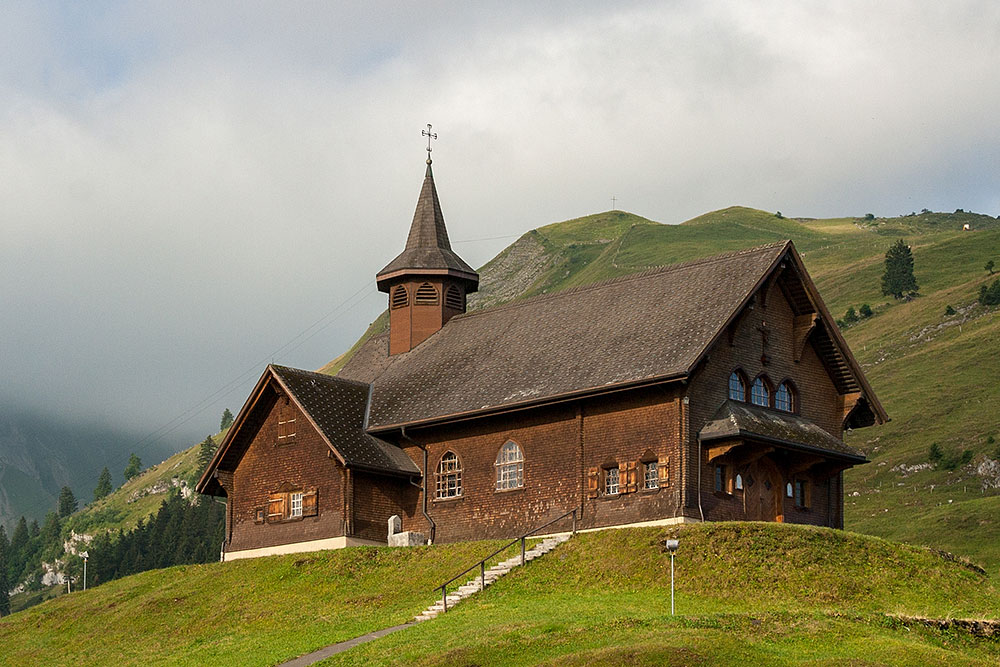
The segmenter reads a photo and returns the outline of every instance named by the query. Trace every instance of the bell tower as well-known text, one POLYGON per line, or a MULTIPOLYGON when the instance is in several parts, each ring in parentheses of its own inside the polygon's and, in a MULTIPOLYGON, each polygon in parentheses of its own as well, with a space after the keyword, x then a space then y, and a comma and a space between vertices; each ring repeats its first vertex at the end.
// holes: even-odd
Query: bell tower
POLYGON ((390 331, 389 354, 393 355, 408 352, 442 328, 452 316, 466 312, 466 295, 478 290, 479 275, 452 250, 450 244, 432 173, 430 139, 435 137, 429 124, 423 135, 428 136, 428 155, 425 175, 405 248, 400 254, 376 275, 378 289, 389 294, 390 331))

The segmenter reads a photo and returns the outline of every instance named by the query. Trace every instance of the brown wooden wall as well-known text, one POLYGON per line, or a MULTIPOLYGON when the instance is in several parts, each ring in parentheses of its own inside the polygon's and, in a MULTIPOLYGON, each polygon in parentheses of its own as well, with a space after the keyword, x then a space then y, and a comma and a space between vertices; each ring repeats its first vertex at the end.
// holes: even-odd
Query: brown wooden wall
POLYGON ((296 420, 296 435, 293 442, 277 445, 279 408, 285 399, 278 397, 233 474, 233 489, 228 502, 232 504, 232 541, 225 549, 230 552, 340 536, 344 535, 343 490, 343 469, 336 460, 328 457, 329 448, 300 412, 291 404, 296 420), (256 523, 255 518, 257 508, 267 509, 269 495, 287 484, 299 488, 316 487, 318 495, 318 515, 274 523, 256 523))
MULTIPOLYGON (((786 379, 791 379, 797 390, 797 410, 800 415, 816 424, 835 437, 842 439, 842 416, 839 412, 837 391, 811 343, 807 344, 800 361, 794 361, 792 330, 793 313, 780 288, 775 284, 769 291, 763 305, 759 298, 753 309, 737 322, 731 345, 727 334, 710 350, 708 359, 691 378, 689 391, 689 451, 693 461, 697 461, 697 433, 728 397, 728 378, 733 369, 742 368, 750 382, 761 373, 767 373, 773 388, 786 379), (768 329, 767 364, 762 363, 762 335, 758 329, 765 321, 768 329)), ((842 488, 836 475, 832 480, 815 480, 810 509, 798 510, 782 494, 785 522, 841 526, 842 522, 842 488)), ((714 490, 714 467, 702 458, 702 506, 707 520, 741 520, 746 518, 739 494, 716 494, 714 490)), ((697 518, 697 469, 694 464, 685 514, 697 518)), ((779 468, 785 467, 780 457, 776 457, 779 468)))

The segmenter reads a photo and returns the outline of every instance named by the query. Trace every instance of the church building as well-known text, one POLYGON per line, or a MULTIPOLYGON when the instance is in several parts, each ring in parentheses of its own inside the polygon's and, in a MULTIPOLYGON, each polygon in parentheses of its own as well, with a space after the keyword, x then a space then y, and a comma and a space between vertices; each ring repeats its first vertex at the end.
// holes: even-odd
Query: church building
MULTIPOLYGON (((366 340, 336 376, 274 365, 268 365, 198 485, 198 492, 227 498, 225 559, 387 542, 387 519, 399 515, 403 527, 436 542, 515 537, 576 509, 578 529, 727 520, 777 521, 843 527, 843 471, 867 460, 843 441, 844 430, 884 423, 889 419, 830 315, 790 240, 656 269, 574 289, 466 312, 467 296, 478 289, 479 275, 451 249, 429 159, 405 249, 377 274, 377 287, 388 295, 389 329, 366 340)), ((569 530, 569 517, 546 532, 569 530)))

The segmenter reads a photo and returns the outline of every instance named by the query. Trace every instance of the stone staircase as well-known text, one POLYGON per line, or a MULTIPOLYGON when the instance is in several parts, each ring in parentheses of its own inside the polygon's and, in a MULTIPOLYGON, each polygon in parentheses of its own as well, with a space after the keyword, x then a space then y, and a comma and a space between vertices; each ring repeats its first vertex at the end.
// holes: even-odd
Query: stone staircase
MULTIPOLYGON (((481 590, 483 586, 482 577, 478 574, 454 591, 447 594, 447 607, 450 609, 466 598, 481 590)), ((525 564, 532 560, 550 552, 557 546, 570 539, 571 535, 565 534, 546 538, 526 551, 524 556, 525 564)), ((518 554, 485 570, 485 587, 489 586, 515 568, 521 565, 521 555, 518 554)), ((445 611, 443 600, 439 600, 413 619, 418 622, 434 618, 445 611)))

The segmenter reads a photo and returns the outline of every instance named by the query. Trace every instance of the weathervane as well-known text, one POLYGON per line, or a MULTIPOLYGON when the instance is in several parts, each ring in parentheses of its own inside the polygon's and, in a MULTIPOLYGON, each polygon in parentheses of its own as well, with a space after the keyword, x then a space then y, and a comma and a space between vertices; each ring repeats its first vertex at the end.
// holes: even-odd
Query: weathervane
POLYGON ((422 136, 426 136, 428 141, 427 148, 428 157, 427 158, 427 165, 431 164, 431 151, 432 153, 431 141, 432 139, 436 140, 438 137, 437 133, 431 132, 432 126, 431 124, 427 124, 427 129, 422 131, 422 136))

